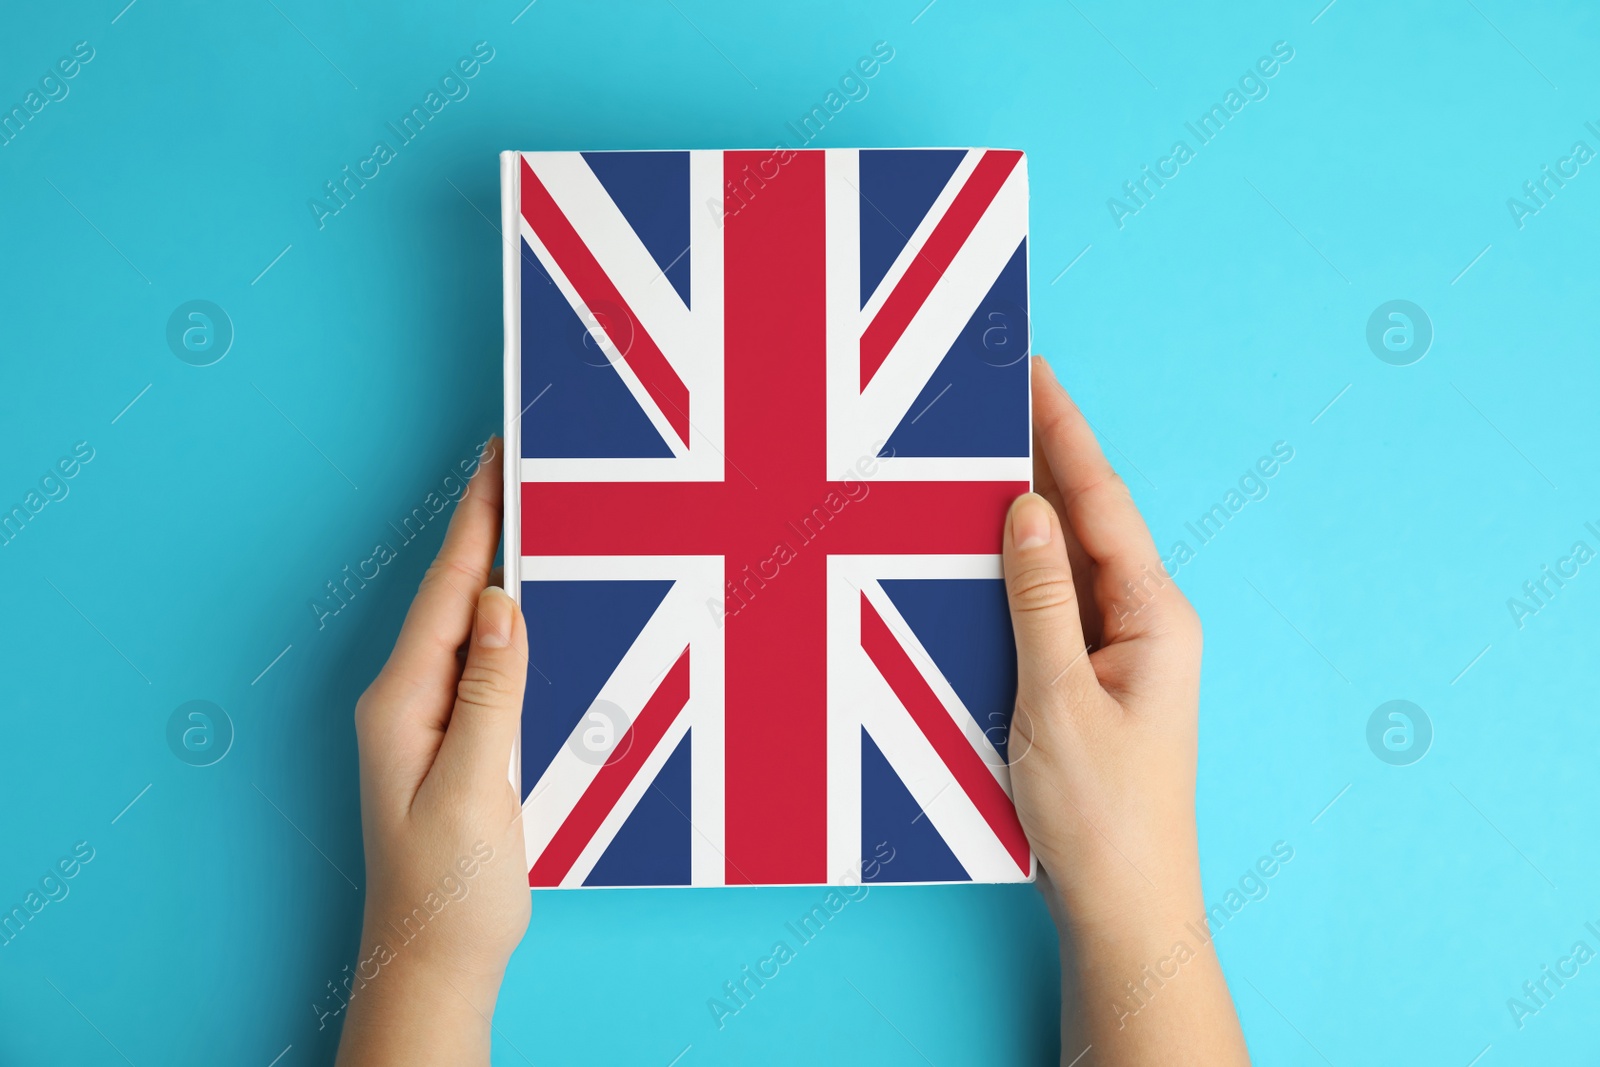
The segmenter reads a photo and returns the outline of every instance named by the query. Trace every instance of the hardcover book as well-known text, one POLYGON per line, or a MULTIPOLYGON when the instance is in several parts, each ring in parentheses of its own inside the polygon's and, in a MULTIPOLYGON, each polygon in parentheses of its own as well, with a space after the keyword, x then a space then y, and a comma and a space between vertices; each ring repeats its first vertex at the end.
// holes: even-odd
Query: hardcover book
POLYGON ((1005 511, 1031 485, 1026 164, 1022 152, 990 149, 779 150, 504 153, 501 158, 505 247, 506 587, 519 597, 529 628, 529 677, 517 758, 532 887, 681 886, 1028 881, 1035 866, 1011 800, 1008 756, 1016 667, 999 557, 1005 511))

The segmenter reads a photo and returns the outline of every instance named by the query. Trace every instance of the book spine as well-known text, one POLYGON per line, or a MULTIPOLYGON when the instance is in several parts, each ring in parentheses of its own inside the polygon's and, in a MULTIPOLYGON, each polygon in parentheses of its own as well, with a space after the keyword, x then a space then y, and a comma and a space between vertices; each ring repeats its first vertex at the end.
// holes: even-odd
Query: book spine
MULTIPOLYGON (((504 375, 503 437, 504 516, 503 539, 503 585, 511 597, 520 604, 521 519, 520 434, 521 391, 520 254, 521 243, 520 204, 521 153, 506 150, 500 154, 502 204, 504 375)), ((508 774, 519 798, 523 796, 521 777, 520 729, 511 756, 508 774)))

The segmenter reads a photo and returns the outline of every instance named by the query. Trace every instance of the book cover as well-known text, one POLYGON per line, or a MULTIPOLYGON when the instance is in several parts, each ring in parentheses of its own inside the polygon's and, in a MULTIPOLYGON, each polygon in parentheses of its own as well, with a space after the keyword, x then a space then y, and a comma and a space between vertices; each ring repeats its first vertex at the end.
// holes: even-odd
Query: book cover
POLYGON ((1026 162, 1022 152, 990 149, 779 150, 503 153, 506 357, 506 586, 519 598, 529 627, 529 677, 514 777, 520 778, 531 887, 689 886, 1028 881, 1035 867, 1009 795, 1008 744, 1016 668, 999 555, 1006 509, 1031 484, 1026 162))

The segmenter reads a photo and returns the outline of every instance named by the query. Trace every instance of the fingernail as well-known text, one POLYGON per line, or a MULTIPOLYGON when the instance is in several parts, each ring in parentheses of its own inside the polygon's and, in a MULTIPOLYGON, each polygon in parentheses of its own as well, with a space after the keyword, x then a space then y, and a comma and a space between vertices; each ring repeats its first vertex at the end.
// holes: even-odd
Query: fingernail
POLYGON ((495 649, 507 647, 509 643, 515 606, 508 594, 500 587, 489 587, 480 595, 476 623, 478 645, 485 648, 495 649))
POLYGON ((1052 534, 1050 507, 1044 499, 1036 494, 1029 493, 1019 498, 1013 510, 1012 519, 1013 542, 1016 549, 1023 550, 1049 545, 1052 534))

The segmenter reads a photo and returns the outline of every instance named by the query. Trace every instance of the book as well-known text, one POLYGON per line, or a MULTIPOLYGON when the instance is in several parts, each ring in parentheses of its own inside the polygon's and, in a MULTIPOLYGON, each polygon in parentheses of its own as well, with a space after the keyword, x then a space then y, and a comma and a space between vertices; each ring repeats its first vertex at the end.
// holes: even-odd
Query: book
POLYGON ((529 675, 517 758, 532 887, 693 886, 1030 881, 1036 867, 1011 801, 1007 745, 1017 674, 1000 558, 1004 514, 1031 482, 1026 159, 1020 151, 986 149, 778 150, 502 153, 506 358, 506 587, 519 599, 529 627, 529 675))

